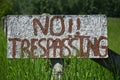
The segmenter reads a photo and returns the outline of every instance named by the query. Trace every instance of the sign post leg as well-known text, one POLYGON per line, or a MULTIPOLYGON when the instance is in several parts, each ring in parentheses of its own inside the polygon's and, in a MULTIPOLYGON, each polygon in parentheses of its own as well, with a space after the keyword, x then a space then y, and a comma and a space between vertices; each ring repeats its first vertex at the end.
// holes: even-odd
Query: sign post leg
POLYGON ((56 59, 49 59, 51 60, 52 68, 51 80, 62 80, 63 76, 62 78, 63 74, 63 71, 64 63, 63 59, 58 58, 56 59))

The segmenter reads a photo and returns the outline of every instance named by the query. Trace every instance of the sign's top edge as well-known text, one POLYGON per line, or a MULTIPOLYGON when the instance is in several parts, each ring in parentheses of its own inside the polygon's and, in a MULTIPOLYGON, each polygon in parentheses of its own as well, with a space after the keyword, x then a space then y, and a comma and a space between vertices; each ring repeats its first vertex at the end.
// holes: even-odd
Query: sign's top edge
POLYGON ((9 16, 105 16, 106 18, 106 15, 104 14, 96 14, 84 15, 68 15, 60 14, 62 15, 58 14, 59 15, 55 14, 56 15, 52 14, 53 15, 47 14, 43 14, 41 15, 6 15, 9 16))

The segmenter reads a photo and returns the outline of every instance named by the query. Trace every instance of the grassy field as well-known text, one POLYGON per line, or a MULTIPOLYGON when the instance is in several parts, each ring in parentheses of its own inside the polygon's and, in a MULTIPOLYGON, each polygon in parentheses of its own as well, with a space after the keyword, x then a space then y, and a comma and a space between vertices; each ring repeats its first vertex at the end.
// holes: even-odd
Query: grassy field
POLYGON ((108 41, 109 45, 109 48, 116 52, 120 54, 120 44, 119 46, 120 42, 120 18, 108 18, 108 39, 109 43, 108 41))
MULTIPOLYGON (((2 29, 0 27, 0 80, 50 80, 51 70, 50 66, 51 68, 50 60, 48 59, 7 59, 6 56, 6 38, 3 33, 2 29)), ((65 59, 64 62, 64 71, 63 80, 120 80, 120 76, 114 74, 105 68, 94 62, 89 59, 65 59), (67 64, 68 60, 69 62, 69 67, 67 64)), ((120 53, 120 46, 119 48, 120 40, 120 35, 119 37, 120 31, 120 19, 118 18, 108 18, 108 30, 109 44, 109 48, 118 53, 120 53)))

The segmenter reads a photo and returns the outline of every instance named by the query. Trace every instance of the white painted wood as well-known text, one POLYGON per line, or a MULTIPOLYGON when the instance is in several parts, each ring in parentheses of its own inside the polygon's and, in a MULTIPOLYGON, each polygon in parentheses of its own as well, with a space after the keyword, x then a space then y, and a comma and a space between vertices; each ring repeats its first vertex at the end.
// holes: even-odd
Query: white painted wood
POLYGON ((21 55, 23 49, 21 49, 22 42, 23 42, 25 47, 28 46, 26 41, 24 42, 24 41, 26 38, 29 43, 30 44, 28 48, 29 51, 27 52, 24 51, 24 55, 22 58, 29 58, 30 55, 28 54, 32 53, 32 56, 33 54, 35 58, 59 58, 68 57, 70 58, 74 56, 74 57, 83 58, 107 58, 108 56, 106 47, 108 46, 107 37, 107 20, 105 15, 48 15, 44 14, 46 15, 11 15, 7 16, 6 21, 7 19, 7 26, 6 26, 8 31, 7 32, 7 44, 8 42, 7 51, 7 57, 10 58, 21 58, 21 55), (48 23, 48 30, 47 34, 45 34, 42 32, 46 30, 43 29, 42 31, 40 24, 39 26, 38 23, 39 21, 43 26, 45 29, 46 20, 47 16, 49 18, 48 23), (36 33, 38 34, 36 35, 34 34, 35 32, 33 24, 33 20, 37 18, 38 22, 35 22, 37 29, 36 33), (14 43, 16 47, 14 51, 13 50, 13 41, 9 39, 15 39, 13 38, 18 38, 21 40, 17 41, 16 40, 16 44, 14 43), (42 40, 41 45, 47 49, 44 50, 41 46, 40 48, 39 41, 44 38, 47 39, 43 41, 42 40), (55 33, 60 33, 61 31, 62 29, 63 31, 64 32, 58 35, 54 35, 53 36, 52 31, 55 33), (85 56, 81 56, 81 54, 85 55, 83 54, 86 53, 89 55, 87 57, 85 56), (32 44, 31 40, 33 39, 38 39, 32 44), (52 48, 47 47, 47 43, 49 42, 48 46, 50 46, 53 44, 52 48), (55 43, 57 39, 62 41, 61 43, 59 42, 55 43), (79 23, 80 22, 79 30, 78 27, 77 19, 79 23), (94 41, 98 41, 98 42, 95 46, 91 47, 93 45, 97 42, 94 41), (62 24, 64 24, 65 31, 63 28, 62 28, 62 24), (102 37, 107 38, 105 39, 99 39, 102 37), (99 55, 95 55, 96 52, 93 51, 97 51, 98 52, 97 54, 99 55), (58 49, 55 49, 56 46, 59 46, 58 49), (71 26, 70 24, 71 20, 70 22, 71 19, 72 21, 71 26), (82 41, 82 37, 84 37, 83 42, 82 41), (62 50, 62 55, 64 56, 61 56, 61 52, 62 50), (42 57, 41 56, 41 55, 46 55, 42 57), (100 50, 95 50, 97 48, 100 50), (71 31, 68 30, 71 28, 71 31), (61 50, 59 47, 61 47, 62 46, 61 50), (14 56, 13 53, 13 52, 15 52, 14 56), (82 49, 80 48, 82 45, 82 49), (33 53, 32 51, 31 49, 33 49, 33 53), (46 40, 51 39, 48 41, 46 40), (66 41, 63 40, 66 39, 66 41), (90 43, 90 45, 87 44, 90 43), (79 32, 79 36, 78 34, 79 32), (54 54, 55 52, 55 56, 54 54))

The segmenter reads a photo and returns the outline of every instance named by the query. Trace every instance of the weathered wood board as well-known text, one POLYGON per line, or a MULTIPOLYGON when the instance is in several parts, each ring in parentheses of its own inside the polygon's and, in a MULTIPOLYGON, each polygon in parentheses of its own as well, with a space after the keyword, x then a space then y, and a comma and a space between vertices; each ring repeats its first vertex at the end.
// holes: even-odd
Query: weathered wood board
POLYGON ((108 56, 108 50, 107 31, 107 19, 105 15, 50 15, 46 16, 38 15, 8 15, 6 18, 6 24, 5 22, 7 29, 7 58, 53 58, 64 58, 69 57, 69 58, 73 57, 82 58, 107 58, 108 56))

